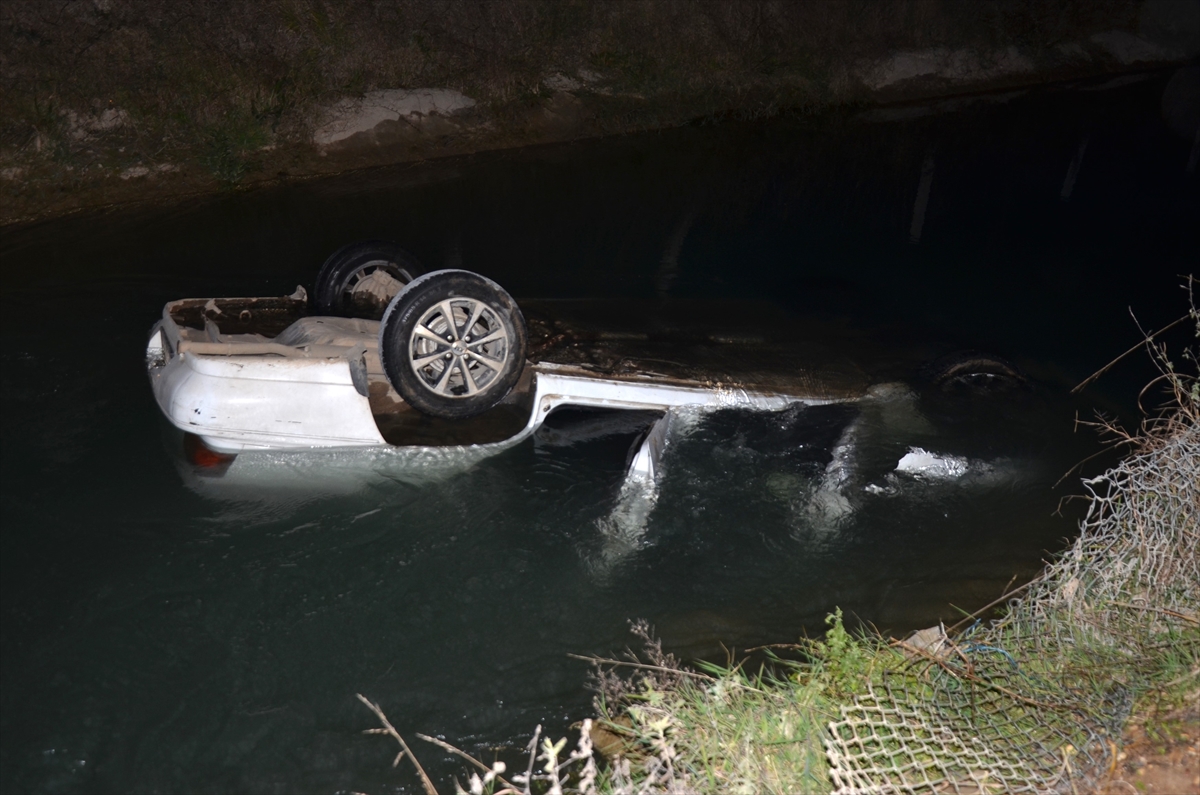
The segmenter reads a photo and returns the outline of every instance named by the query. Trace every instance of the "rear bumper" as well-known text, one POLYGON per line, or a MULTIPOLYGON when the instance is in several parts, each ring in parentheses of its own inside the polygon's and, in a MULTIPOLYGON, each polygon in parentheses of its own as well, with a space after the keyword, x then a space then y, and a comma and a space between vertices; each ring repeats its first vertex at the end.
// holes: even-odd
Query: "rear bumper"
POLYGON ((167 419, 179 429, 199 436, 214 450, 233 453, 250 450, 386 445, 374 421, 368 400, 356 388, 346 358, 300 359, 258 355, 214 356, 179 350, 178 338, 172 339, 169 326, 161 324, 153 329, 147 349, 147 367, 155 398, 167 419))

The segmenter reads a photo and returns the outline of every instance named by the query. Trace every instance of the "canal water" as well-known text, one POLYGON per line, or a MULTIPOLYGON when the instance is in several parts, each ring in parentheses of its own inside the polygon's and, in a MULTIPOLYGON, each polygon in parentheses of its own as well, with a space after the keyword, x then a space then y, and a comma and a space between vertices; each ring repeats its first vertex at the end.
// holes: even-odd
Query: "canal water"
MULTIPOLYGON (((833 608, 885 632, 903 633, 987 604, 1065 544, 1079 516, 1077 476, 1059 477, 1102 447, 1075 417, 1135 416, 1137 391, 1154 373, 1139 353, 1077 397, 1068 390, 1111 359, 1187 310, 1179 275, 1196 272, 1200 210, 1189 76, 1166 71, 1011 93, 762 121, 712 120, 681 129, 407 165, 173 203, 69 218, 3 231, 0 589, 0 788, 5 792, 417 792, 408 763, 393 770, 390 740, 360 733, 376 724, 354 693, 378 702, 443 787, 463 765, 414 735, 434 734, 482 757, 514 759, 538 723, 557 736, 591 713, 587 666, 569 655, 612 655, 633 642, 628 622, 646 618, 674 654, 697 660, 818 632, 833 608), (873 416, 844 406, 760 414, 730 410, 696 421, 673 441, 656 505, 642 518, 615 510, 637 421, 579 412, 558 416, 546 433, 472 467, 403 470, 354 453, 245 457, 243 478, 207 478, 190 465, 155 404, 143 368, 144 337, 166 301, 185 296, 282 295, 311 282, 325 255, 349 240, 393 238, 431 267, 464 267, 488 275, 522 297, 658 301, 764 302, 850 344, 855 358, 920 387, 919 373, 891 350, 917 351, 929 359, 962 348, 998 353, 1028 373, 1029 388, 951 402, 919 398, 873 416), (860 473, 845 511, 832 515, 814 506, 815 489, 845 428, 857 421, 860 473), (937 480, 892 471, 913 446, 968 461, 968 476, 937 480)), ((1093 475, 1112 456, 1099 455, 1081 469, 1093 475)))

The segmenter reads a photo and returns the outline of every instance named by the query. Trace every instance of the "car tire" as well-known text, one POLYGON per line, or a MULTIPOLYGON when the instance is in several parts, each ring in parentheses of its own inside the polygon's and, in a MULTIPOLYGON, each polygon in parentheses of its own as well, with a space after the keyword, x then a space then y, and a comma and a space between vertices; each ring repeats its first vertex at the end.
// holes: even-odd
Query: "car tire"
POLYGON ((526 361, 527 337, 525 321, 513 298, 493 281, 466 270, 440 270, 421 276, 409 283, 389 304, 380 328, 380 356, 389 381, 406 403, 428 415, 450 419, 464 419, 481 413, 500 403, 519 381, 526 361))
POLYGON ((314 293, 314 305, 316 314, 379 320, 390 302, 404 287, 423 272, 420 263, 396 244, 388 241, 371 240, 349 244, 337 250, 325 262, 318 273, 314 293))
POLYGON ((940 357, 925 368, 925 379, 930 390, 947 394, 962 393, 990 393, 1007 391, 1028 385, 1028 377, 1015 365, 997 356, 976 351, 960 351, 940 357))

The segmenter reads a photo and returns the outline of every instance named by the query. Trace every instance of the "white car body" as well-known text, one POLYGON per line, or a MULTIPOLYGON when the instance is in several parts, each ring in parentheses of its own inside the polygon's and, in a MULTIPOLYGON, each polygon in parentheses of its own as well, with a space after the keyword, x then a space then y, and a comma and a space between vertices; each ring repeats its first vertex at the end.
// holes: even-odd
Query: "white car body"
MULTIPOLYGON (((305 316, 306 294, 300 287, 291 297, 252 299, 186 299, 166 304, 162 318, 152 329, 145 354, 154 396, 167 419, 180 430, 198 436, 209 448, 220 453, 351 448, 394 447, 380 429, 380 405, 403 405, 388 383, 379 359, 379 321, 305 316), (288 308, 298 317, 277 335, 222 333, 216 323, 227 316, 253 324, 255 311, 274 312, 288 308)), ((551 361, 528 362, 528 417, 505 438, 464 445, 476 449, 470 460, 506 449, 531 436, 554 409, 567 406, 670 412, 684 408, 702 411, 733 407, 776 410, 798 403, 813 405, 856 399, 855 395, 783 392, 747 384, 729 385, 720 381, 683 379, 636 371, 611 378, 582 366, 551 361)), ((666 437, 665 424, 650 433, 631 463, 630 475, 653 478, 666 437)))
MULTIPOLYGON (((380 321, 308 315, 307 295, 301 287, 292 296, 275 298, 185 299, 168 303, 150 335, 145 356, 154 394, 165 416, 176 428, 199 439, 221 464, 214 472, 187 466, 184 475, 199 490, 230 497, 271 494, 274 488, 309 490, 318 477, 323 491, 350 489, 374 475, 421 481, 459 471, 532 437, 554 410, 565 406, 639 411, 637 422, 606 423, 622 432, 642 430, 611 513, 598 523, 605 542, 595 566, 599 574, 638 548, 657 500, 665 451, 705 413, 725 408, 780 410, 794 405, 859 404, 860 409, 832 447, 827 468, 808 493, 807 519, 814 528, 837 528, 863 498, 896 493, 897 476, 929 481, 958 480, 968 471, 996 475, 997 467, 911 448, 882 483, 864 482, 858 454, 864 435, 877 432, 925 435, 914 392, 903 383, 885 381, 874 384, 844 356, 831 351, 828 329, 770 315, 770 305, 687 305, 682 316, 660 303, 636 308, 649 325, 621 325, 623 304, 575 306, 532 301, 521 307, 530 330, 530 352, 517 387, 499 405, 467 420, 445 420, 422 414, 403 402, 386 377, 379 355, 380 321), (679 350, 704 365, 670 361, 679 350), (750 317, 759 330, 745 332, 750 317)), ((565 434, 552 429, 537 438, 551 440, 565 434)))

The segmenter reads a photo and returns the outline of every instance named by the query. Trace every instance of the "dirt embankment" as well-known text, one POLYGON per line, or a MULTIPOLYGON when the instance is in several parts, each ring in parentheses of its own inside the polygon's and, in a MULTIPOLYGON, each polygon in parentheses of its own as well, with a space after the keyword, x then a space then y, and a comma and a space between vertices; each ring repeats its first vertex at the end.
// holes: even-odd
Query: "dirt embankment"
POLYGON ((1183 62, 1200 54, 1200 0, 831 0, 825 2, 674 0, 497 0, 493 2, 276 0, 204 0, 183 4, 154 0, 80 0, 68 3, 11 0, 0 5, 0 225, 122 202, 158 199, 447 155, 667 127, 702 119, 766 117, 781 112, 808 112, 840 104, 875 104, 1001 88, 1183 62))
POLYGON ((1139 716, 1125 731, 1122 740, 1122 748, 1111 776, 1102 791, 1102 795, 1125 795, 1129 793, 1159 793, 1163 795, 1185 795, 1189 793, 1200 793, 1200 705, 1194 704, 1168 713, 1139 716))

